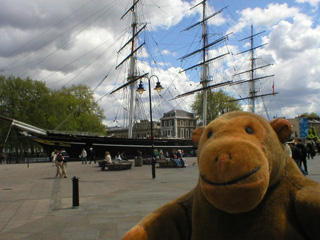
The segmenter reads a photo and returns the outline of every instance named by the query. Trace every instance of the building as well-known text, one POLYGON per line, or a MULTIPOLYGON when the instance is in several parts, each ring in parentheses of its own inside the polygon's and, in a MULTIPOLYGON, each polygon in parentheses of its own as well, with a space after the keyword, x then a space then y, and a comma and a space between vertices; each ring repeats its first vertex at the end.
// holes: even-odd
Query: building
MULTIPOLYGON (((159 122, 153 120, 153 134, 154 138, 172 138, 187 139, 191 139, 192 133, 196 126, 196 119, 193 114, 182 110, 172 110, 172 111, 165 113, 159 122)), ((150 133, 151 127, 149 120, 142 120, 133 124, 133 138, 141 138, 141 139, 150 137, 150 133)), ((116 127, 108 128, 107 126, 106 130, 109 137, 115 137, 128 138, 128 128, 116 127)))
POLYGON ((196 119, 192 113, 187 112, 183 110, 172 110, 172 111, 165 113, 163 117, 160 119, 161 123, 161 133, 162 137, 167 138, 172 138, 191 139, 193 130, 196 128, 196 119))
MULTIPOLYGON (((149 120, 142 120, 139 122, 134 123, 133 128, 133 138, 141 138, 141 139, 145 138, 150 137, 151 126, 149 120)), ((127 138, 128 136, 128 128, 118 127, 107 127, 106 129, 108 136, 108 137, 112 137, 127 138)), ((158 138, 161 137, 161 127, 160 122, 154 122, 153 120, 153 132, 154 138, 158 138)))
MULTIPOLYGON (((290 123, 292 127, 292 131, 291 138, 299 138, 301 137, 300 120, 301 118, 299 117, 298 117, 291 119, 287 119, 290 123)), ((314 127, 319 137, 320 135, 320 119, 316 118, 308 118, 308 125, 309 129, 313 127, 314 127)))
MULTIPOLYGON (((134 123, 133 128, 133 138, 147 138, 151 136, 150 132, 151 130, 151 125, 149 120, 142 120, 139 122, 134 123)), ((160 138, 161 136, 161 126, 160 122, 153 121, 153 137, 156 138, 160 138)))

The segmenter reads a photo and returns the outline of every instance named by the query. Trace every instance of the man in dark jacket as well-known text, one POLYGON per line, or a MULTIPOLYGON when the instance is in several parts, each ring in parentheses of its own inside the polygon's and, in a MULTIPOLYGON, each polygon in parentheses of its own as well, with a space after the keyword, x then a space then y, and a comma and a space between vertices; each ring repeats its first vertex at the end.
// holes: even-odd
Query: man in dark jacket
POLYGON ((92 147, 88 150, 91 150, 89 151, 90 161, 89 163, 90 165, 93 160, 95 164, 96 162, 95 157, 95 153, 92 147))
MULTIPOLYGON (((301 152, 301 161, 303 164, 304 169, 305 173, 305 175, 308 175, 307 164, 307 159, 306 161, 307 155, 307 150, 304 144, 301 139, 297 139, 296 146, 301 152)), ((301 163, 300 164, 301 166, 301 163)))

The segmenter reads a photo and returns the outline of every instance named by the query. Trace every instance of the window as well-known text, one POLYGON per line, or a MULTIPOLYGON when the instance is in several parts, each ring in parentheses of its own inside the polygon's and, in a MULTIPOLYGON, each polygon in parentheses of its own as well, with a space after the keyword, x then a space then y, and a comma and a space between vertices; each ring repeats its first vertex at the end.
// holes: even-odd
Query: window
POLYGON ((167 121, 164 121, 164 125, 166 128, 167 124, 167 121))
POLYGON ((186 138, 190 138, 189 130, 187 129, 186 128, 185 134, 186 138))
POLYGON ((180 132, 180 137, 183 138, 184 138, 184 129, 181 129, 180 132))
POLYGON ((184 126, 184 123, 182 119, 180 122, 181 127, 182 126, 184 126))
POLYGON ((185 122, 185 126, 188 126, 189 125, 187 119, 185 122))

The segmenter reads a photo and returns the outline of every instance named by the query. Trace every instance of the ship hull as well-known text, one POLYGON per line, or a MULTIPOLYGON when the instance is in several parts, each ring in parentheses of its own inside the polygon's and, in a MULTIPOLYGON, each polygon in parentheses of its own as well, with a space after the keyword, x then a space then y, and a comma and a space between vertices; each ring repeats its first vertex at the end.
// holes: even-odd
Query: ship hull
MULTIPOLYGON (((123 153, 128 159, 132 159, 138 155, 138 151, 142 151, 142 156, 147 157, 152 155, 152 143, 151 139, 137 139, 119 138, 97 137, 84 136, 64 135, 58 134, 60 135, 39 136, 35 136, 31 139, 40 144, 49 155, 56 149, 60 149, 64 148, 70 155, 70 160, 79 160, 79 156, 81 153, 83 147, 88 152, 91 146, 95 152, 97 159, 103 159, 106 151, 109 151, 113 159, 117 153, 123 153)), ((166 152, 170 153, 172 149, 178 150, 179 149, 184 151, 185 155, 190 156, 194 156, 196 149, 192 143, 192 141, 187 139, 154 139, 153 143, 154 147, 166 153, 166 152)))

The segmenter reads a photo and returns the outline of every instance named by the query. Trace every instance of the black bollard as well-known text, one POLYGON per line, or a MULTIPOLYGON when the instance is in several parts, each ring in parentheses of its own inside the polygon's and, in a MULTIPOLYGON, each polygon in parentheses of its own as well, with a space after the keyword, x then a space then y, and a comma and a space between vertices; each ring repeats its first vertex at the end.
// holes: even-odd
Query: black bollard
POLYGON ((73 184, 73 207, 79 207, 79 178, 75 176, 72 178, 73 184))

